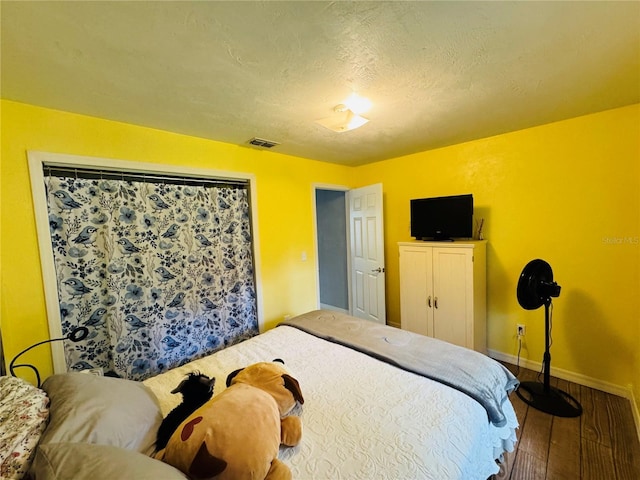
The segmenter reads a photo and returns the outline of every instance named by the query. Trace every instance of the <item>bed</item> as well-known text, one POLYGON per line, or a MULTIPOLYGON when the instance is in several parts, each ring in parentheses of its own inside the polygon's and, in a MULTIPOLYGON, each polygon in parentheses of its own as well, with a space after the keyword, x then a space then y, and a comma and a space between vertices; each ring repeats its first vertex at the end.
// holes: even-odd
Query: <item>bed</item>
POLYGON ((146 456, 153 453, 153 437, 161 419, 181 400, 169 392, 190 372, 198 371, 216 379, 214 395, 223 391, 228 373, 253 363, 282 358, 289 372, 299 381, 305 398, 305 405, 296 407, 303 423, 303 441, 295 448, 281 448, 279 456, 291 469, 294 479, 486 479, 499 470, 498 462, 505 451, 511 451, 516 441, 517 418, 507 395, 517 386, 517 380, 500 364, 481 354, 391 327, 383 326, 331 311, 319 310, 305 314, 255 337, 147 380, 142 383, 76 373, 51 376, 42 386, 51 400, 49 424, 43 434, 31 470, 36 479, 64 478, 63 473, 86 468, 94 479, 107 478, 108 469, 120 461, 116 471, 138 472, 135 478, 185 478, 176 470, 166 470, 147 477, 141 473, 171 467, 146 456), (92 387, 75 387, 85 392, 84 403, 94 401, 96 388, 107 405, 93 410, 82 418, 77 418, 80 410, 73 387, 63 395, 55 380, 65 382, 70 376, 82 383, 91 381, 92 387), (91 429, 118 430, 116 424, 136 432, 134 442, 123 432, 101 436, 91 429), (89 429, 82 423, 97 423, 104 412, 111 418, 89 429), (60 406, 72 404, 74 413, 58 414, 60 406), (469 383, 485 384, 478 391, 466 390, 469 383), (421 370, 441 368, 440 374, 421 370), (69 422, 79 425, 67 432, 69 422), (443 363, 442 368, 431 365, 433 361, 443 363), (430 352, 438 357, 427 361, 430 352), (50 435, 51 428, 60 430, 50 435))

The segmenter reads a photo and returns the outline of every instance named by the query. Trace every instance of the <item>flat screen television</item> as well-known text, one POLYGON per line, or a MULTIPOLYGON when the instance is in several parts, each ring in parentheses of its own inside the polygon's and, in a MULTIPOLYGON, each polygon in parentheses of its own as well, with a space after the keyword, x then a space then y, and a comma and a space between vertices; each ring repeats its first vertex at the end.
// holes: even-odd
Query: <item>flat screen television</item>
POLYGON ((419 240, 451 241, 456 238, 471 238, 473 234, 473 198, 472 194, 415 199, 411 199, 411 236, 419 240))

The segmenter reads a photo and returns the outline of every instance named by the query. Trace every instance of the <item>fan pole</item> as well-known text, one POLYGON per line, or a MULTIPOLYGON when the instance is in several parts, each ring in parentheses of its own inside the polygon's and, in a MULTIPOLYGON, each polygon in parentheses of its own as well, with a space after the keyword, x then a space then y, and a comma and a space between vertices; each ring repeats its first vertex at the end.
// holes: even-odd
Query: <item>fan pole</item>
POLYGON ((545 311, 545 351, 543 356, 544 370, 543 374, 544 376, 544 390, 545 394, 549 394, 551 390, 550 383, 550 365, 551 361, 550 348, 550 308, 551 300, 550 298, 544 303, 545 311))
POLYGON ((545 309, 545 352, 543 358, 543 367, 544 381, 542 384, 538 381, 521 382, 515 393, 526 403, 539 410, 552 415, 562 417, 579 417, 582 413, 582 408, 580 404, 574 397, 567 393, 550 385, 550 364, 551 360, 550 351, 550 312, 551 298, 547 298, 544 303, 545 309))

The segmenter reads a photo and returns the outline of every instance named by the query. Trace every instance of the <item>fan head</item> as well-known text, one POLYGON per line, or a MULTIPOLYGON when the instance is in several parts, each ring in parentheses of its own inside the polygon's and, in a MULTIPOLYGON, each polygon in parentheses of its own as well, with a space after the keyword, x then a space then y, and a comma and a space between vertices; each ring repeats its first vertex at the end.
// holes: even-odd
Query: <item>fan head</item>
POLYGON ((527 310, 534 310, 551 301, 551 297, 559 297, 561 287, 553 280, 553 273, 550 265, 545 260, 537 259, 528 263, 522 271, 517 287, 517 298, 520 305, 527 310))

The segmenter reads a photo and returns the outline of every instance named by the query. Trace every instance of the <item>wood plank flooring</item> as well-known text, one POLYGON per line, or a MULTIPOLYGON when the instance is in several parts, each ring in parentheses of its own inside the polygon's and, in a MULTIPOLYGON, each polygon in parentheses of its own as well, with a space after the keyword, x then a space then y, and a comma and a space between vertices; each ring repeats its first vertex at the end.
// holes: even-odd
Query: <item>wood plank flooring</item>
MULTIPOLYGON (((568 393, 581 403, 584 412, 579 418, 562 418, 543 413, 526 404, 515 393, 510 396, 520 424, 518 432, 518 442, 514 451, 506 454, 500 473, 492 477, 493 480, 572 480, 576 479, 593 480, 640 480, 640 445, 629 400, 570 382, 552 377, 551 385, 568 393)), ((518 377, 521 381, 537 380, 538 372, 521 368, 518 377)), ((505 363, 514 374, 517 367, 505 363)))

